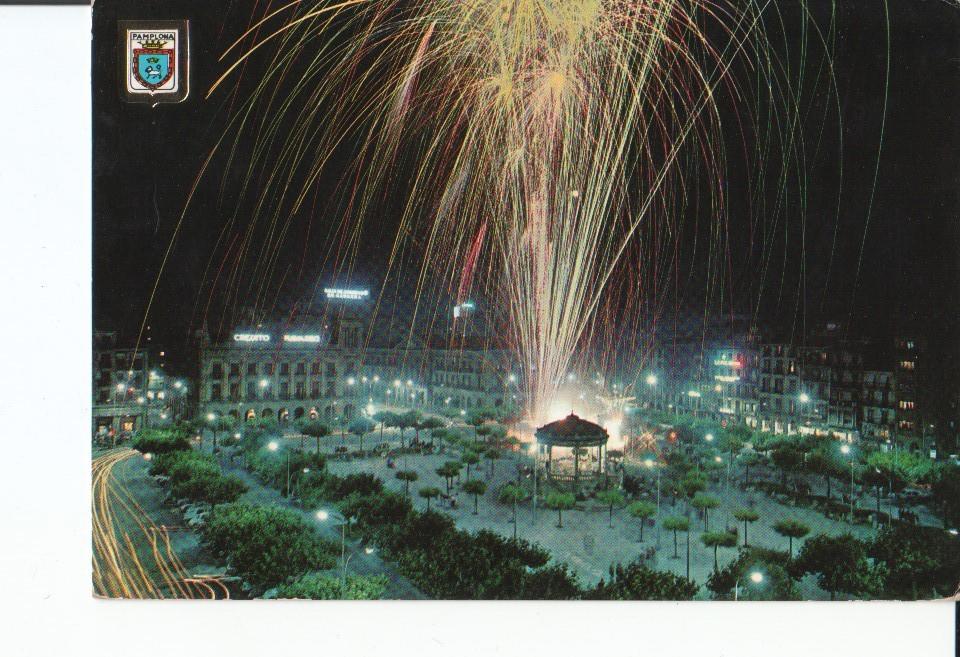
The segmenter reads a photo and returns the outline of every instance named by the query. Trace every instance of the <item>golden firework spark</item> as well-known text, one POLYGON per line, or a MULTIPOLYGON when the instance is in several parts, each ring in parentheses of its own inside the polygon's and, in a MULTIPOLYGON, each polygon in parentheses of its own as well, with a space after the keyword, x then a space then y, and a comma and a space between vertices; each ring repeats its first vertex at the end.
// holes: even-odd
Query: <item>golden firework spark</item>
MULTIPOLYGON (((409 239, 416 238, 423 253, 416 297, 443 286, 465 295, 479 271, 485 288, 509 307, 509 335, 523 366, 527 409, 533 420, 542 420, 567 370, 578 365, 583 343, 616 333, 620 322, 628 320, 639 290, 665 286, 677 261, 674 249, 694 185, 708 190, 712 237, 719 243, 727 227, 723 182, 726 158, 718 93, 744 104, 747 97, 730 72, 737 62, 755 69, 766 83, 763 92, 785 115, 777 128, 785 159, 796 157, 796 90, 788 86, 790 73, 769 44, 765 26, 767 13, 782 21, 777 4, 762 0, 422 0, 402 3, 356 0, 303 2, 285 4, 258 21, 223 54, 228 65, 207 96, 224 86, 252 56, 266 57, 263 73, 235 112, 218 149, 232 143, 228 164, 246 173, 240 197, 253 199, 254 215, 243 234, 230 238, 234 220, 223 229, 231 258, 223 284, 230 298, 248 297, 265 307, 289 227, 339 150, 358 143, 344 190, 351 212, 338 228, 339 266, 348 270, 364 222, 376 216, 386 197, 402 199, 402 217, 388 266, 397 268, 409 239), (628 252, 639 264, 624 293, 630 301, 598 312, 628 252), (235 159, 242 138, 252 140, 252 156, 244 166, 235 159), (242 262, 249 262, 250 286, 241 291, 242 262), (267 235, 254 252, 256 229, 267 235)), ((707 253, 709 271, 722 271, 725 254, 713 247, 707 253)), ((807 21, 806 4, 799 2, 799 16, 807 21)), ((814 39, 826 40, 814 24, 814 39)), ((227 260, 217 268, 216 284, 227 260)))

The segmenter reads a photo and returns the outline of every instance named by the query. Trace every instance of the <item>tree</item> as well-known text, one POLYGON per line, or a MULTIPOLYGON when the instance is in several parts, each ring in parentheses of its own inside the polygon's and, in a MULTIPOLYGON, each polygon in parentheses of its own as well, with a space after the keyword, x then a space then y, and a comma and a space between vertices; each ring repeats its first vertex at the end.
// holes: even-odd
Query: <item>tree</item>
POLYGON ((734 511, 733 516, 739 521, 743 522, 744 530, 744 547, 748 547, 748 523, 752 523, 759 519, 759 515, 756 510, 748 508, 742 508, 734 511))
POLYGON ((702 511, 704 520, 704 531, 709 531, 708 526, 708 515, 709 509, 717 508, 719 505, 719 500, 715 497, 703 494, 696 494, 691 501, 691 505, 695 508, 702 511))
POLYGON ((434 438, 434 432, 445 427, 445 423, 439 418, 435 416, 428 416, 419 421, 417 427, 418 431, 423 430, 430 431, 430 440, 432 445, 434 438))
POLYGON ((306 435, 315 438, 316 442, 316 454, 320 455, 320 438, 330 435, 331 431, 327 425, 317 420, 308 420, 301 425, 301 432, 306 435))
POLYGON ((841 476, 843 472, 842 465, 837 462, 833 449, 816 449, 807 456, 805 465, 806 469, 813 474, 818 475, 823 477, 826 485, 826 494, 828 501, 831 497, 831 488, 832 479, 841 476))
POLYGON ((805 524, 794 519, 783 519, 774 524, 774 530, 780 535, 788 538, 789 542, 789 548, 788 553, 792 559, 792 543, 795 538, 798 539, 804 537, 810 532, 810 528, 805 524))
POLYGON ((783 446, 775 448, 771 454, 771 458, 775 466, 781 470, 781 486, 785 486, 787 473, 795 471, 799 467, 803 460, 803 456, 801 452, 794 448, 789 446, 783 446))
POLYGON ((690 473, 680 481, 680 487, 684 494, 688 498, 693 498, 697 493, 706 489, 706 481, 700 474, 690 473))
POLYGON ((625 498, 623 493, 619 490, 615 489, 600 491, 597 495, 597 500, 608 506, 609 515, 608 516, 608 526, 612 529, 612 518, 614 507, 621 507, 625 502, 625 498))
POLYGON ((691 600, 699 588, 698 585, 672 573, 653 570, 638 560, 625 567, 619 564, 611 570, 611 580, 608 584, 602 580, 595 588, 587 592, 584 597, 593 600, 655 600, 664 601, 691 600))
POLYGON ((736 547, 737 543, 737 538, 735 533, 723 531, 721 532, 707 532, 701 535, 701 539, 705 546, 714 548, 714 571, 718 571, 718 547, 736 547))
POLYGON ((460 460, 466 467, 466 477, 470 479, 470 469, 472 465, 476 465, 480 461, 480 456, 472 450, 468 449, 463 452, 460 460))
POLYGON ((960 570, 960 538, 934 527, 914 526, 899 524, 881 529, 875 539, 868 547, 868 555, 884 567, 883 596, 890 599, 917 599, 921 597, 936 597, 953 595, 956 591, 958 574, 960 570))
POLYGON ((935 472, 932 477, 931 491, 935 501, 939 504, 944 530, 951 526, 956 527, 960 524, 960 466, 952 464, 948 465, 943 464, 935 472))
POLYGON ((235 426, 235 422, 230 416, 215 415, 212 419, 207 419, 205 426, 212 432, 212 448, 215 452, 217 449, 217 434, 221 431, 228 431, 235 426))
POLYGON ((787 571, 788 561, 786 553, 760 548, 742 548, 737 558, 718 570, 714 571, 708 578, 706 585, 717 600, 730 596, 737 587, 739 599, 762 600, 796 600, 800 597, 793 580, 787 571), (759 571, 763 576, 762 581, 756 582, 751 579, 751 575, 759 571))
POLYGON ((396 414, 389 411, 379 411, 373 415, 373 420, 380 424, 380 441, 383 442, 383 434, 385 426, 395 426, 395 422, 396 414))
POLYGON ((881 498, 882 488, 888 483, 888 477, 883 474, 879 469, 868 465, 860 472, 860 480, 863 486, 874 487, 876 503, 876 520, 878 527, 880 523, 881 505, 881 498))
POLYGON ((652 503, 644 501, 637 501, 630 504, 627 508, 628 513, 633 517, 640 520, 640 542, 643 542, 643 531, 646 519, 652 517, 656 511, 656 507, 652 503))
POLYGON ((520 486, 513 484, 508 484, 499 492, 498 500, 504 503, 508 503, 512 505, 513 539, 517 538, 517 503, 527 498, 527 492, 520 486))
POLYGON ((409 496, 409 487, 410 483, 416 481, 418 478, 418 473, 411 470, 401 470, 396 472, 395 477, 399 480, 404 482, 404 494, 409 496))
POLYGON ((550 492, 545 497, 544 502, 547 507, 558 512, 558 522, 557 527, 562 529, 562 511, 572 509, 575 503, 575 498, 572 493, 556 492, 550 492))
POLYGON ((875 589, 876 575, 867 561, 867 544, 847 533, 836 537, 820 534, 806 541, 800 550, 792 568, 795 573, 811 573, 816 575, 819 586, 830 593, 830 599, 834 601, 836 593, 843 592, 855 596, 862 595, 875 589))
POLYGON ((367 418, 360 416, 351 421, 348 428, 350 433, 358 437, 359 443, 358 449, 361 453, 363 450, 363 436, 366 434, 371 432, 375 427, 374 422, 367 418))
MULTIPOLYGON (((396 415, 395 420, 395 426, 400 430, 401 444, 402 449, 406 447, 405 438, 405 430, 409 428, 416 428, 421 420, 421 415, 419 411, 411 410, 404 413, 396 415)), ((417 434, 420 432, 417 429, 417 434)))
POLYGON ((440 490, 435 487, 424 487, 419 490, 419 496, 426 499, 427 503, 427 510, 429 512, 432 498, 438 497, 440 494, 440 490))
POLYGON ((743 464, 745 471, 745 486, 750 486, 750 468, 758 465, 762 462, 763 458, 761 455, 754 451, 749 451, 740 455, 739 458, 740 463, 743 464))
POLYGON ((481 480, 468 479, 463 485, 463 491, 474 496, 474 515, 478 515, 478 497, 486 493, 487 487, 486 483, 481 480))
POLYGON ((458 461, 447 461, 440 467, 435 470, 436 474, 444 478, 446 482, 446 492, 449 496, 453 483, 453 478, 457 477, 463 465, 458 461))
POLYGON ((484 452, 484 456, 488 461, 490 465, 490 471, 489 476, 493 477, 494 473, 494 469, 495 461, 500 458, 501 454, 500 449, 496 447, 490 447, 484 452))
POLYGON ((690 576, 690 557, 689 534, 690 524, 687 518, 680 516, 672 516, 664 519, 663 524, 664 528, 674 533, 674 558, 679 558, 677 546, 677 535, 680 530, 687 534, 686 545, 687 550, 686 571, 686 578, 689 582, 690 576))
MULTIPOLYGON (((475 429, 475 436, 478 441, 480 434, 480 429, 488 419, 491 419, 490 414, 482 409, 476 409, 469 414, 466 419, 466 423, 474 427, 475 429)), ((489 431, 485 431, 485 435, 489 433, 489 431)))

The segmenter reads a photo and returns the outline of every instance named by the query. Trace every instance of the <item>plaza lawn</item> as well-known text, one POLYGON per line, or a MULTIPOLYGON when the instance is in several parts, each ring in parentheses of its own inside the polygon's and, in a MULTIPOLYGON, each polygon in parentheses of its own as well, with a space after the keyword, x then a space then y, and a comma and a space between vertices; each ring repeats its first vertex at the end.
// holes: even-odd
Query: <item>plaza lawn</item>
MULTIPOLYGON (((580 501, 574 509, 563 511, 563 528, 557 528, 557 513, 546 506, 540 490, 535 521, 529 498, 518 505, 517 536, 538 544, 550 552, 555 562, 568 564, 584 586, 592 586, 602 578, 607 578, 610 565, 619 562, 627 564, 649 548, 655 548, 655 555, 648 563, 651 567, 684 575, 685 557, 683 547, 679 559, 672 559, 672 534, 659 526, 664 517, 685 513, 686 503, 681 500, 671 507, 669 496, 663 495, 657 525, 645 527, 643 544, 639 542, 639 522, 623 508, 614 507, 612 528, 608 526, 609 505, 597 500, 580 501)), ((750 545, 785 551, 785 539, 772 528, 779 519, 792 518, 811 527, 810 536, 820 533, 835 535, 850 532, 863 539, 874 535, 872 528, 827 519, 818 511, 781 504, 758 492, 745 492, 732 486, 728 495, 722 486, 711 486, 706 493, 720 500, 720 506, 710 510, 710 529, 718 531, 726 527, 743 529, 732 513, 739 508, 754 508, 761 517, 750 525, 750 545)), ((526 456, 504 452, 491 478, 488 468, 474 470, 470 477, 487 483, 487 490, 479 499, 475 516, 473 496, 461 488, 466 479, 465 472, 453 481, 452 494, 456 499, 456 509, 440 498, 431 500, 431 508, 450 515, 459 527, 472 531, 487 528, 509 538, 513 536, 512 505, 498 501, 501 489, 517 479, 519 469, 532 463, 526 456)), ((398 469, 410 470, 418 474, 417 484, 409 489, 415 508, 426 509, 426 500, 417 496, 416 489, 429 486, 446 491, 446 481, 435 471, 445 463, 460 458, 459 448, 429 455, 410 455, 396 459, 394 468, 388 468, 386 458, 377 457, 349 460, 330 459, 328 471, 340 475, 367 471, 382 479, 388 489, 402 493, 405 485, 394 476, 398 469)), ((703 530, 703 522, 693 511, 691 517, 691 578, 703 585, 715 567, 713 549, 704 547, 699 537, 703 530)), ((806 599, 826 599, 829 595, 817 587, 813 577, 806 577, 799 585, 800 594, 806 599)), ((721 550, 718 558, 720 569, 737 557, 737 550, 721 550)), ((794 553, 799 551, 806 538, 794 539, 794 553)), ((520 482, 530 491, 533 483, 523 477, 520 482)), ((707 598, 710 592, 703 587, 697 597, 707 598)))

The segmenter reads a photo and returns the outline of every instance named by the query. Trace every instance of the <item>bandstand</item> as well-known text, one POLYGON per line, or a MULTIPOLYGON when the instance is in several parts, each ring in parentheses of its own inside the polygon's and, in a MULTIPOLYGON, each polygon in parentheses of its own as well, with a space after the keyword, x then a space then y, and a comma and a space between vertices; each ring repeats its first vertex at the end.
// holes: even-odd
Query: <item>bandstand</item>
POLYGON ((555 484, 572 487, 574 493, 578 493, 581 481, 591 481, 604 480, 606 476, 605 453, 609 436, 607 431, 601 426, 583 419, 572 413, 565 418, 546 424, 535 431, 536 441, 535 455, 538 469, 542 468, 548 480, 555 484), (561 448, 555 456, 553 448, 561 448))

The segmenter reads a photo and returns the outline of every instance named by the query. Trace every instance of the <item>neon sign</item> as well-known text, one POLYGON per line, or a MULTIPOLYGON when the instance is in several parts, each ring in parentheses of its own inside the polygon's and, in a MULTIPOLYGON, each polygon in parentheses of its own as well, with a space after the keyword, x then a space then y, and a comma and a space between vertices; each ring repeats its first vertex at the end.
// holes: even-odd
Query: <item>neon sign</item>
POLYGON ((237 333, 233 336, 235 341, 240 342, 270 342, 270 334, 241 333, 237 333))
POLYGON ((325 288, 324 292, 328 299, 357 300, 364 299, 369 296, 369 291, 367 290, 336 288, 325 288))
POLYGON ((321 340, 321 336, 316 334, 310 334, 306 335, 298 334, 285 334, 282 338, 284 342, 295 343, 319 343, 321 340))

